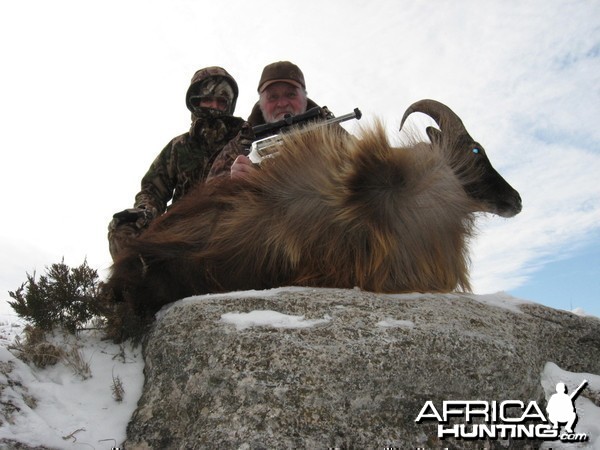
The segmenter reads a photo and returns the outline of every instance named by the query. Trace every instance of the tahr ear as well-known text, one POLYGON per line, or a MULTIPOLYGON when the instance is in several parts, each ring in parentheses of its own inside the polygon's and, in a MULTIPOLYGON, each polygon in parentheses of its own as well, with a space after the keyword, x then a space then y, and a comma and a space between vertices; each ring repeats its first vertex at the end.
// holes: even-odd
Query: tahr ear
POLYGON ((426 128, 426 132, 432 144, 440 144, 442 140, 442 132, 438 129, 430 126, 426 128))

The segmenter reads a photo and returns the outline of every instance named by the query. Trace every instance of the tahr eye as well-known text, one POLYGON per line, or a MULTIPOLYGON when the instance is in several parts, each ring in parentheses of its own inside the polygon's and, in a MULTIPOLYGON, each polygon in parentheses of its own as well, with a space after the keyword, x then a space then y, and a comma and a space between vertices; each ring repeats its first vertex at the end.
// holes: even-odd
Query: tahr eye
POLYGON ((478 148, 473 148, 472 151, 474 154, 480 154, 481 152, 482 151, 478 148))

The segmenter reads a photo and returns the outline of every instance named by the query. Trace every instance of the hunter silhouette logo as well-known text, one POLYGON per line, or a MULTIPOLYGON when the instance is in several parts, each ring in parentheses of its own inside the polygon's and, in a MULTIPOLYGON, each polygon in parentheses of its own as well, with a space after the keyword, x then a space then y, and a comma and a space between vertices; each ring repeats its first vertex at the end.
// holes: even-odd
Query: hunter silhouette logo
POLYGON ((557 383, 556 388, 556 393, 552 395, 548 401, 546 409, 548 414, 548 418, 553 425, 553 429, 559 429, 559 423, 566 423, 565 429, 567 433, 573 433, 573 429, 574 425, 577 420, 577 416, 574 404, 574 400, 588 383, 585 379, 574 392, 570 395, 567 394, 567 389, 565 384, 561 382, 557 383))
POLYGON ((518 400, 489 401, 485 400, 447 400, 437 407, 431 399, 425 403, 415 420, 416 423, 431 421, 437 422, 437 437, 441 439, 451 438, 462 439, 528 439, 559 440, 563 442, 586 442, 590 437, 585 433, 574 433, 577 416, 574 401, 589 382, 585 379, 569 396, 565 383, 559 382, 556 386, 556 391, 548 400, 545 413, 535 400, 525 402, 518 400), (559 429, 561 424, 565 424, 564 430, 559 429))

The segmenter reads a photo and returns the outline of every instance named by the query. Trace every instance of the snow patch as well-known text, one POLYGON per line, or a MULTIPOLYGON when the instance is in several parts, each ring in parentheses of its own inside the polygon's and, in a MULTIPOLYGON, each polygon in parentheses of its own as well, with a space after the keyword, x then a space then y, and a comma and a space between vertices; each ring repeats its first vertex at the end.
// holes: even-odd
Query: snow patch
POLYGON ((164 306, 156 315, 156 319, 159 320, 172 308, 184 305, 200 303, 204 301, 218 299, 234 299, 238 298, 242 299, 253 298, 266 298, 278 296, 279 294, 289 292, 289 293, 304 292, 313 292, 317 289, 327 289, 325 288, 310 288, 289 286, 270 289, 260 290, 233 291, 224 293, 197 295, 188 297, 164 306))
POLYGON ((398 320, 390 318, 386 318, 376 324, 377 327, 388 328, 414 328, 415 326, 414 322, 407 320, 398 320))
POLYGON ((503 292, 497 292, 499 293, 480 295, 482 294, 466 294, 466 297, 478 302, 512 311, 518 313, 523 313, 519 306, 525 304, 533 304, 535 303, 516 298, 503 292))
MULTIPOLYGON (((20 360, 7 348, 23 330, 22 323, 11 319, 0 321, 0 403, 9 407, 1 411, 0 430, 0 439, 14 440, 33 446, 66 449, 94 448, 99 449, 109 449, 122 443, 126 437, 126 427, 141 395, 144 380, 143 369, 144 365, 140 347, 134 350, 128 345, 121 346, 102 340, 101 335, 91 331, 80 332, 77 343, 83 361, 89 365, 91 377, 84 379, 63 363, 41 369, 20 360), (113 398, 111 387, 116 376, 123 382, 124 397, 119 403, 113 398)), ((72 344, 72 336, 67 338, 68 345, 72 344)))
POLYGON ((583 317, 591 317, 600 318, 600 317, 589 314, 582 308, 581 307, 577 307, 570 311, 570 312, 578 316, 583 317))
POLYGON ((221 315, 221 321, 225 323, 232 324, 239 330, 246 329, 252 327, 294 328, 309 328, 321 324, 328 323, 332 318, 327 315, 322 319, 316 319, 308 320, 303 316, 297 316, 284 314, 273 310, 255 310, 248 313, 228 313, 221 315))

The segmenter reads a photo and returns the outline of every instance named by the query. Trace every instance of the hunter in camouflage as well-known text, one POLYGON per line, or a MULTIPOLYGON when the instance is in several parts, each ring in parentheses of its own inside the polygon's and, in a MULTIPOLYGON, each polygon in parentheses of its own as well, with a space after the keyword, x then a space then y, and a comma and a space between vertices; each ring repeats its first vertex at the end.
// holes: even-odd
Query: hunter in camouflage
POLYGON ((113 260, 130 239, 139 235, 153 219, 166 211, 169 204, 178 200, 197 183, 205 180, 216 156, 230 140, 236 136, 244 123, 243 119, 233 116, 238 95, 238 86, 233 77, 221 67, 209 67, 196 71, 186 94, 186 105, 192 114, 192 123, 189 131, 172 139, 155 159, 141 181, 141 190, 135 197, 134 207, 115 214, 109 225, 109 249, 113 260))

